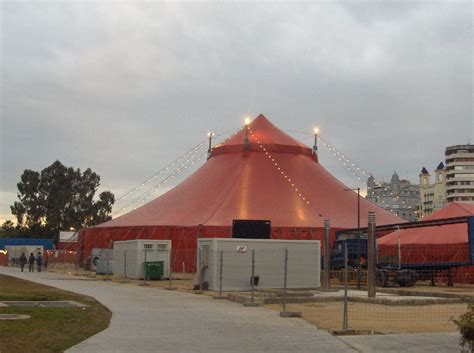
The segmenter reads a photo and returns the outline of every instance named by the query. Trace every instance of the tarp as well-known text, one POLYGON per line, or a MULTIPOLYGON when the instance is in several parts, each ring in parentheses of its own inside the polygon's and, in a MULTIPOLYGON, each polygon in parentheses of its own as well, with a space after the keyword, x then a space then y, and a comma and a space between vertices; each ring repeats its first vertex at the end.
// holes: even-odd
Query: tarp
MULTIPOLYGON (((195 266, 188 257, 195 256, 197 238, 213 236, 230 237, 232 221, 238 219, 270 220, 272 225, 272 239, 301 239, 322 240, 324 220, 331 220, 333 238, 336 229, 353 228, 357 226, 357 193, 344 190, 348 188, 327 171, 319 162, 312 149, 296 140, 277 128, 262 115, 258 115, 250 124, 221 145, 214 146, 210 157, 205 164, 175 188, 152 201, 124 215, 93 228, 81 231, 78 244, 87 255, 92 247, 108 247, 113 241, 139 238, 162 239, 172 239, 175 270, 181 270, 182 265, 187 268, 195 266), (243 148, 246 133, 248 138, 248 149, 243 148), (178 252, 189 253, 186 258, 178 252)), ((361 226, 367 225, 367 215, 369 211, 375 212, 377 224, 402 223, 402 219, 362 198, 360 203, 361 226)))

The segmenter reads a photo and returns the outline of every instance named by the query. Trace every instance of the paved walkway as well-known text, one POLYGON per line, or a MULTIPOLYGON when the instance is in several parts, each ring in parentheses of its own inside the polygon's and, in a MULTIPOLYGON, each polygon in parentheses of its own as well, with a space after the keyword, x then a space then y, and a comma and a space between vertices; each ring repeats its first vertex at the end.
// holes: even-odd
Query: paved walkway
POLYGON ((113 314, 109 328, 68 350, 69 353, 88 352, 100 353, 115 352, 161 352, 194 353, 281 352, 352 352, 424 352, 435 351, 439 353, 460 351, 457 334, 430 334, 363 336, 334 337, 302 320, 280 318, 277 312, 262 308, 248 308, 236 303, 191 294, 99 281, 86 281, 76 277, 52 273, 22 273, 15 269, 0 266, 0 273, 9 275, 94 297, 110 309, 113 314))
POLYGON ((22 273, 18 270, 0 266, 0 273, 10 275, 86 295, 94 297, 110 309, 113 314, 109 328, 68 350, 69 353, 85 352, 89 353, 124 352, 209 353, 258 352, 357 352, 342 341, 300 319, 288 319, 280 318, 277 312, 261 308, 248 308, 236 303, 191 294, 99 281, 91 281, 79 280, 75 277, 51 273, 22 273))

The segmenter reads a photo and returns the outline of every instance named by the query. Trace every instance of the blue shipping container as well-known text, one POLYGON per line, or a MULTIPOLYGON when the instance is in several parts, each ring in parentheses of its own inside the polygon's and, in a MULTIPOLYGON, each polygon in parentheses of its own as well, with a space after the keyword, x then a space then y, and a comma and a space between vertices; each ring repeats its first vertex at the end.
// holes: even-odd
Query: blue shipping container
POLYGON ((51 239, 29 238, 0 238, 0 250, 4 250, 6 245, 7 246, 26 246, 31 245, 35 246, 40 245, 38 246, 43 246, 44 250, 53 250, 55 249, 54 245, 54 241, 51 239))

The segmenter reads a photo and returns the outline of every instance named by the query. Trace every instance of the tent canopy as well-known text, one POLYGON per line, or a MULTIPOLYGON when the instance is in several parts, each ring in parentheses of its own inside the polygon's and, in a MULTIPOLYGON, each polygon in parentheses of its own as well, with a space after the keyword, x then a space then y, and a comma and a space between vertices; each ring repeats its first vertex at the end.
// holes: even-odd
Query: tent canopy
MULTIPOLYGON (((467 224, 451 224, 449 225, 425 227, 399 230, 391 233, 377 240, 379 245, 398 245, 399 240, 401 245, 437 245, 460 244, 467 242, 467 224)), ((443 208, 432 214, 422 220, 435 220, 467 216, 474 216, 474 204, 458 202, 452 202, 443 208)))
MULTIPOLYGON (((327 171, 318 161, 311 148, 299 142, 274 126, 265 116, 260 115, 248 125, 249 152, 244 152, 244 140, 246 132, 244 128, 222 145, 215 146, 208 161, 189 177, 170 191, 137 209, 117 218, 97 226, 98 227, 169 226, 198 227, 207 226, 231 226, 233 219, 262 219, 271 221, 273 227, 299 227, 322 228, 325 220, 330 220, 333 228, 354 228, 357 224, 357 193, 350 191, 344 191, 347 187, 327 171)), ((361 226, 367 225, 367 215, 369 211, 375 212, 377 224, 390 224, 403 222, 402 219, 362 198, 360 202, 361 226)))

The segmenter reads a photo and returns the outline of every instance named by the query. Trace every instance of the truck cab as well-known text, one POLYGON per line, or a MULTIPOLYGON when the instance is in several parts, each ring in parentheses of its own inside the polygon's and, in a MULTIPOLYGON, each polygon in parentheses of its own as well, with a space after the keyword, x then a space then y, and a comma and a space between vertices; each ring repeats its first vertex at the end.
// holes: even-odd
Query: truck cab
POLYGON ((339 270, 344 268, 345 264, 345 256, 344 252, 345 246, 347 243, 348 263, 348 269, 355 268, 366 267, 367 251, 367 237, 362 235, 360 236, 338 236, 337 240, 335 241, 331 258, 330 265, 331 270, 339 270))

